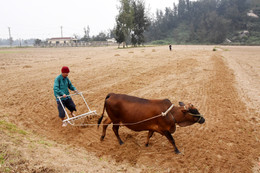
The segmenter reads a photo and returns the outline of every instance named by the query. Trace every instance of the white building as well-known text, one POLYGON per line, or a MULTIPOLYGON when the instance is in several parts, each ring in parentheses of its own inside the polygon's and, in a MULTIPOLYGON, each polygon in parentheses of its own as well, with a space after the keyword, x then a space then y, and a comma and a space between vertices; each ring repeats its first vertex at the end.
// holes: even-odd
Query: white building
POLYGON ((55 45, 62 45, 60 46, 65 45, 69 45, 74 44, 78 42, 78 39, 71 37, 58 37, 56 38, 52 38, 48 40, 48 44, 55 45))
POLYGON ((105 41, 112 43, 116 43, 116 42, 115 38, 110 38, 112 39, 108 39, 105 41))

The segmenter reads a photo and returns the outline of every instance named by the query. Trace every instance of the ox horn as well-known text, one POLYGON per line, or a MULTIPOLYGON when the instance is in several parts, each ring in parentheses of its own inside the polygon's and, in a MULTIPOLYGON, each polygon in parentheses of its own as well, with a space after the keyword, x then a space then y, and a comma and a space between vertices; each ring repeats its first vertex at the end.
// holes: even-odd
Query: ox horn
POLYGON ((180 107, 181 106, 185 106, 185 104, 183 102, 179 102, 180 107))
POLYGON ((184 113, 188 111, 188 110, 186 106, 183 102, 179 102, 179 105, 184 107, 184 110, 181 111, 184 113))

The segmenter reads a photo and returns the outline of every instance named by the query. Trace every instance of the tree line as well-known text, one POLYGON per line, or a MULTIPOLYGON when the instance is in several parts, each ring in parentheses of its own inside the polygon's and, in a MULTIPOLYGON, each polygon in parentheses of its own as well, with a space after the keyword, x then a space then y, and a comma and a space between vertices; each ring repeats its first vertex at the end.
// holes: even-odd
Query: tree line
POLYGON ((197 44, 197 43, 208 44, 216 44, 223 43, 228 38, 229 40, 246 43, 252 41, 251 39, 258 40, 257 44, 260 44, 260 18, 253 18, 248 16, 247 13, 251 10, 255 11, 259 17, 260 9, 260 0, 199 0, 195 1, 185 0, 179 0, 178 4, 173 3, 173 6, 165 8, 165 11, 158 10, 155 17, 152 21, 150 26, 145 33, 147 43, 148 42, 159 40, 166 40, 178 44, 192 43, 197 44), (249 32, 243 36, 237 35, 238 31, 244 31, 245 29, 249 32))
POLYGON ((173 3, 172 7, 168 7, 163 11, 158 9, 154 18, 150 17, 147 13, 144 1, 140 0, 119 0, 120 4, 118 16, 116 18, 116 26, 113 31, 115 37, 119 45, 123 42, 123 46, 130 44, 134 45, 134 46, 143 44, 145 42, 165 43, 186 44, 219 44, 227 41, 248 44, 260 44, 260 18, 253 18, 247 15, 250 10, 252 10, 260 17, 260 0, 199 0, 195 1, 185 0, 179 0, 178 4, 173 3))

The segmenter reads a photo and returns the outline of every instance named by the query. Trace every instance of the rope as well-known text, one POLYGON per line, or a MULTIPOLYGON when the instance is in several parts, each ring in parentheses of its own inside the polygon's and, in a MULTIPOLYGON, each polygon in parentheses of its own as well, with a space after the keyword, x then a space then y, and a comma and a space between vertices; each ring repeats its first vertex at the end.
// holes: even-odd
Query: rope
POLYGON ((167 109, 169 110, 165 110, 167 111, 163 113, 162 111, 161 115, 164 116, 166 116, 171 109, 172 109, 174 105, 173 103, 170 107, 170 108, 167 109))
MULTIPOLYGON (((115 125, 134 125, 142 123, 150 120, 153 119, 157 118, 161 116, 166 116, 171 109, 173 108, 174 104, 173 104, 164 112, 163 112, 160 114, 156 116, 145 119, 144 120, 133 123, 126 123, 112 124, 115 125)), ((82 124, 80 125, 73 125, 75 126, 79 126, 94 125, 99 125, 97 124, 82 124)), ((108 124, 102 124, 105 125, 110 125, 108 124)))

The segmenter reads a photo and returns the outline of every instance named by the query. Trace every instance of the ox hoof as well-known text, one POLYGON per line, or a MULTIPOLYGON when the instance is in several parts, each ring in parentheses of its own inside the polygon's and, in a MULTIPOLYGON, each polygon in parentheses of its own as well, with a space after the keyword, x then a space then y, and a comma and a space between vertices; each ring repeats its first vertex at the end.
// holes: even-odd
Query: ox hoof
POLYGON ((148 143, 144 145, 147 147, 150 145, 148 143))
POLYGON ((103 141, 105 136, 101 136, 100 139, 100 141, 103 141))
POLYGON ((119 143, 120 145, 124 144, 121 140, 119 143))
POLYGON ((178 154, 182 154, 181 153, 178 149, 174 151, 176 152, 174 153, 178 154))

